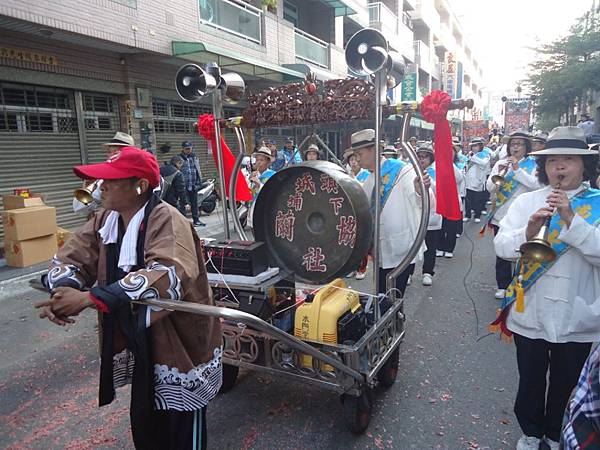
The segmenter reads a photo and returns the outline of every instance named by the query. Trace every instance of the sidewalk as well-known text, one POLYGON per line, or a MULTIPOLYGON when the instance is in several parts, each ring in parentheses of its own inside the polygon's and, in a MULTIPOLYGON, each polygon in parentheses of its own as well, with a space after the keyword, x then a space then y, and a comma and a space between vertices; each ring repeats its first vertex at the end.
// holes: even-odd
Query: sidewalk
MULTIPOLYGON (((0 285, 4 285, 21 279, 25 277, 35 278, 47 269, 49 262, 45 262, 23 268, 19 268, 6 266, 6 259, 0 259, 0 285)), ((224 232, 222 211, 220 203, 211 215, 201 215, 199 219, 207 225, 203 227, 195 227, 200 237, 206 237, 221 238, 224 232)), ((233 239, 237 236, 233 231, 233 226, 230 219, 230 225, 233 239)))

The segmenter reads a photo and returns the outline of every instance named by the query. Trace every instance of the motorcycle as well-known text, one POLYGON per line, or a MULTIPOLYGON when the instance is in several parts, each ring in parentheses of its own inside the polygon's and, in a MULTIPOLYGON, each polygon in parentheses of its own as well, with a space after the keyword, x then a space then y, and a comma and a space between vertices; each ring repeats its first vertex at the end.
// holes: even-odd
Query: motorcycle
POLYGON ((215 179, 209 179, 203 183, 197 195, 198 197, 198 201, 199 209, 203 212, 207 214, 211 214, 215 210, 217 202, 218 197, 215 188, 215 179))

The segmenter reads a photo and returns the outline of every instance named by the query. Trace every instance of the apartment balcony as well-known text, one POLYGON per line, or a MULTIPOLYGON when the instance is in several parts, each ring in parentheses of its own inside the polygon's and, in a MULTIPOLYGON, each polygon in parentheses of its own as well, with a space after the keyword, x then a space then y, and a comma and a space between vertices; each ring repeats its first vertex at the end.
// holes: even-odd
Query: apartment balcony
POLYGON ((330 48, 328 43, 299 29, 295 28, 294 30, 295 38, 295 52, 296 58, 324 68, 329 68, 330 64, 330 48))
POLYGON ((416 8, 411 13, 412 20, 415 21, 421 22, 431 30, 435 34, 437 34, 439 30, 441 19, 439 14, 435 8, 433 0, 416 0, 416 8))
POLYGON ((421 69, 430 74, 432 74, 433 66, 431 55, 431 49, 422 41, 418 40, 414 41, 415 63, 418 64, 421 69))
POLYGON ((206 7, 199 7, 200 17, 200 22, 218 29, 223 30, 253 42, 261 44, 263 35, 262 24, 262 11, 244 2, 232 0, 206 0, 206 7))
POLYGON ((382 32, 389 42, 393 42, 396 38, 398 34, 398 18, 383 2, 378 2, 374 3, 368 4, 369 22, 370 26, 377 29, 382 32))

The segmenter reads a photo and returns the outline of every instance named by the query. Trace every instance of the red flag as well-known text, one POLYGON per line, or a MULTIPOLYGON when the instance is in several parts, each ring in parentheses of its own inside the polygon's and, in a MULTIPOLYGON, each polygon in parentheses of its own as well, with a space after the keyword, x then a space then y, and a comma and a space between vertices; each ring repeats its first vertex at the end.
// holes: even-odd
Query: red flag
POLYGON ((451 100, 448 94, 439 90, 434 90, 424 98, 421 104, 420 111, 426 121, 434 124, 434 147, 436 170, 436 212, 449 220, 460 220, 461 216, 453 163, 454 157, 450 125, 446 117, 451 100))
MULTIPOLYGON (((219 167, 215 140, 214 119, 212 114, 204 114, 199 116, 198 121, 198 133, 205 138, 213 149, 212 154, 216 166, 219 167)), ((223 163, 225 182, 225 188, 226 196, 229 197, 229 189, 230 179, 236 160, 222 136, 221 137, 221 147, 223 155, 223 163)), ((236 201, 249 201, 253 198, 245 178, 239 170, 236 185, 236 201)))

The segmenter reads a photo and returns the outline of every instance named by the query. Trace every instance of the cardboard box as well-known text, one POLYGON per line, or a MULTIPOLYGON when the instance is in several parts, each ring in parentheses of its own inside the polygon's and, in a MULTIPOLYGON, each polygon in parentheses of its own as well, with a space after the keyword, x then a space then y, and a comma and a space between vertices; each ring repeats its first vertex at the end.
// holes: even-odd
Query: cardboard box
POLYGON ((5 234, 5 239, 16 241, 23 241, 56 233, 57 228, 56 219, 56 211, 54 207, 44 206, 39 206, 5 211, 3 213, 3 222, 5 234))
POLYGON ((72 232, 63 228, 59 227, 58 226, 56 235, 57 237, 57 244, 58 248, 61 248, 67 240, 72 234, 72 232))
POLYGON ((17 267, 24 267, 50 260, 57 251, 56 236, 55 234, 22 241, 16 241, 5 239, 4 245, 6 262, 8 266, 17 267))
POLYGON ((43 195, 35 193, 28 197, 24 197, 17 195, 2 195, 4 210, 10 210, 31 207, 40 206, 44 206, 44 202, 43 195))

